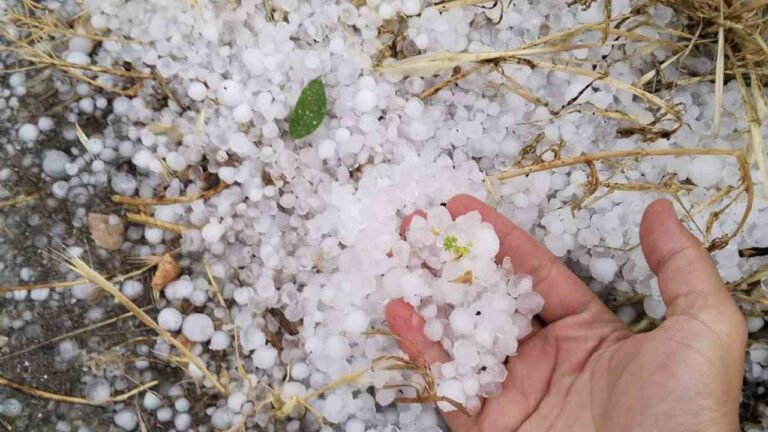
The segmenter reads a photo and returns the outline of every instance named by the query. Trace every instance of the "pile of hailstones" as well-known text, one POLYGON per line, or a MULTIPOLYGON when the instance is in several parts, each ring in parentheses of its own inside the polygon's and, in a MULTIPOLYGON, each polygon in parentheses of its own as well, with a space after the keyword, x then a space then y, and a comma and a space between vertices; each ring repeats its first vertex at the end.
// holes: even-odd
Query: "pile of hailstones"
MULTIPOLYGON (((517 353, 518 341, 531 331, 531 319, 543 308, 543 298, 533 291, 532 279, 526 275, 514 275, 508 258, 499 266, 495 261, 500 245, 494 228, 482 220, 479 213, 472 212, 453 220, 446 207, 437 206, 412 219, 404 240, 394 240, 386 257, 377 269, 364 269, 370 273, 380 275, 374 283, 355 284, 356 295, 367 295, 359 292, 380 287, 381 292, 367 294, 385 299, 401 298, 415 308, 425 321, 424 334, 430 341, 440 342, 453 360, 431 366, 431 372, 437 383, 437 396, 449 399, 471 411, 479 405, 481 397, 492 397, 498 394, 506 376, 505 359, 517 353)), ((321 297, 332 290, 314 294, 304 292, 305 308, 317 308, 320 302, 331 303, 341 321, 339 327, 325 323, 319 327, 331 334, 314 338, 323 342, 321 349, 308 340, 307 347, 310 363, 332 376, 340 376, 346 363, 338 360, 351 357, 373 363, 381 351, 366 348, 367 338, 363 335, 372 317, 380 316, 381 311, 362 311, 347 302, 321 297), (344 333, 334 335, 333 328, 344 328, 344 333), (314 297, 309 305, 307 297, 314 297)), ((373 380, 379 405, 388 405, 397 397, 392 387, 403 383, 404 374, 392 372, 373 380)), ((336 285, 350 278, 349 270, 342 264, 339 270, 329 275, 326 286, 336 285)), ((319 409, 328 421, 344 420, 341 414, 326 401, 319 409)), ((369 262, 377 261, 364 244, 355 244, 346 251, 356 256, 366 256, 369 262)), ((444 412, 457 409, 455 404, 443 400, 437 404, 444 412)), ((406 387, 404 397, 415 397, 406 387)), ((389 347, 383 345, 378 347, 386 352, 389 347)), ((375 307, 376 302, 365 302, 375 307)))
MULTIPOLYGON (((420 314, 426 321, 424 328, 425 337, 433 341, 440 341, 453 360, 432 368, 438 380, 438 396, 447 397, 472 409, 479 403, 478 397, 492 397, 498 394, 506 376, 505 359, 517 352, 518 340, 530 333, 532 317, 541 311, 544 302, 542 297, 533 290, 533 281, 529 275, 514 274, 510 260, 506 257, 500 267, 496 265, 495 258, 499 251, 499 240, 492 225, 482 221, 479 212, 472 212, 453 220, 446 207, 438 206, 428 211, 426 219, 417 216, 412 219, 406 238, 422 268, 408 274, 412 284, 392 286, 384 282, 385 289, 397 292, 408 302, 418 308, 420 314)), ((441 402, 438 406, 447 412, 455 408, 449 403, 441 402)))

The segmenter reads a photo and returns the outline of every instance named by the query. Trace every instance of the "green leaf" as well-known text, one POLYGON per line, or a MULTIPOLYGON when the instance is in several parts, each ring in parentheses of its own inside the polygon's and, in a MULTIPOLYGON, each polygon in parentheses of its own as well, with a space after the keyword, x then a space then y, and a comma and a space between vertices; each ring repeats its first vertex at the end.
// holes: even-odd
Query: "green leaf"
POLYGON ((298 139, 306 137, 315 131, 320 125, 325 117, 327 109, 327 103, 324 83, 318 78, 309 82, 302 91, 294 109, 289 124, 289 134, 292 139, 298 139))

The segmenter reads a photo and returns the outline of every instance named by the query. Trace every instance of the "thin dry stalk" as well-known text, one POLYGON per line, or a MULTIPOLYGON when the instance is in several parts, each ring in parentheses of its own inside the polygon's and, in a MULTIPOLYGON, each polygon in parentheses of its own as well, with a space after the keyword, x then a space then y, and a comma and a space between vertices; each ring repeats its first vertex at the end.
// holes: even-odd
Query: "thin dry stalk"
POLYGON ((34 192, 36 193, 27 194, 5 200, 0 200, 0 209, 4 209, 25 204, 38 199, 42 195, 38 192, 34 192))
MULTIPOLYGON (((4 356, 0 357, 0 361, 19 356, 20 355, 37 349, 47 345, 91 331, 107 326, 126 318, 134 316, 132 312, 128 312, 109 319, 66 333, 28 347, 18 351, 13 352, 4 356)), ((142 308, 142 310, 148 310, 155 307, 152 305, 142 308)))
MULTIPOLYGON (((46 282, 34 284, 0 287, 0 293, 19 291, 29 291, 37 289, 42 289, 46 288, 50 289, 57 288, 66 288, 89 283, 89 280, 83 278, 69 281, 60 281, 46 282)), ((119 283, 125 280, 133 278, 142 274, 154 267, 158 263, 150 263, 134 271, 124 274, 117 275, 110 278, 111 283, 119 283)))
MULTIPOLYGON (((530 166, 511 169, 494 175, 495 180, 501 181, 538 172, 584 164, 588 166, 594 177, 592 166, 595 162, 629 158, 639 158, 669 156, 691 156, 702 155, 731 157, 735 158, 739 166, 741 177, 741 183, 735 189, 736 194, 732 200, 713 213, 709 220, 706 234, 710 232, 714 223, 726 209, 730 207, 743 192, 746 196, 746 202, 744 211, 740 220, 734 230, 719 237, 709 242, 708 248, 710 251, 722 249, 739 233, 745 224, 751 212, 754 199, 754 188, 748 161, 742 152, 738 150, 715 148, 696 149, 680 148, 668 148, 664 149, 646 149, 600 152, 569 158, 559 159, 530 166)), ((673 192, 673 197, 678 196, 673 192)))
POLYGON ((0 386, 5 386, 37 398, 42 398, 59 402, 74 404, 97 406, 101 406, 113 403, 124 401, 141 392, 151 388, 157 385, 160 381, 152 381, 137 387, 128 392, 115 396, 111 397, 106 401, 102 403, 96 403, 84 398, 54 393, 39 389, 20 383, 15 382, 0 376, 0 386))
POLYGON ((195 227, 188 225, 172 223, 142 214, 129 212, 125 214, 127 221, 131 223, 150 226, 178 234, 182 234, 189 229, 195 229, 195 227))
POLYGON ((67 264, 69 268, 95 284, 114 297, 116 301, 125 307, 145 325, 152 329, 167 343, 171 345, 181 353, 185 360, 193 364, 220 393, 226 396, 227 392, 225 388, 219 381, 207 368, 200 358, 191 353, 187 347, 167 331, 161 328, 157 323, 106 279, 87 264, 79 258, 69 258, 67 264))
POLYGON ((189 203, 199 200, 207 199, 225 190, 229 185, 222 181, 214 187, 197 195, 188 196, 153 198, 145 198, 131 197, 119 195, 115 195, 111 198, 114 203, 118 204, 142 207, 158 205, 165 205, 189 203))

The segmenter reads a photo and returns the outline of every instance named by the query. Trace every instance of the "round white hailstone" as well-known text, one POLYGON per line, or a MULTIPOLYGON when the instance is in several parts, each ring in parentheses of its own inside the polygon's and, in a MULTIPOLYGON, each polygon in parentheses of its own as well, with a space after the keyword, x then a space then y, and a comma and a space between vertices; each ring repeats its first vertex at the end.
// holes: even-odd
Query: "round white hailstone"
POLYGON ((174 403, 174 409, 178 412, 186 412, 189 410, 190 404, 189 400, 183 397, 176 399, 174 403))
POLYGON ((356 419, 349 419, 345 425, 344 432, 365 432, 366 428, 365 424, 362 420, 356 419))
POLYGON ((495 257, 499 250, 500 244, 498 237, 493 227, 490 224, 484 223, 477 228, 473 232, 471 253, 483 257, 495 257))
POLYGON ((44 153, 43 160, 43 171, 49 176, 53 178, 62 178, 67 176, 66 165, 70 163, 70 159, 68 155, 62 151, 58 150, 48 150, 44 153))
POLYGON ((48 298, 50 291, 49 289, 45 288, 40 288, 42 289, 37 289, 31 290, 29 295, 31 300, 38 301, 42 301, 48 298))
POLYGON ((33 142, 39 137, 40 131, 37 126, 33 124, 28 123, 21 126, 18 131, 18 136, 20 140, 27 142, 33 142))
POLYGON ((255 144, 251 142, 245 134, 241 132, 236 132, 238 133, 231 134, 228 141, 229 147, 239 156, 244 157, 253 156, 257 154, 257 148, 255 144))
POLYGON ((416 118, 420 117, 424 109, 424 105, 423 101, 419 98, 413 98, 409 99, 405 106, 405 113, 412 118, 416 118))
POLYGON ((614 259, 610 258, 592 257, 589 262, 589 268, 593 278, 603 283, 608 283, 613 280, 618 269, 618 265, 614 259))
POLYGON ((162 406, 162 401, 155 393, 151 391, 147 391, 144 396, 143 401, 143 407, 150 411, 154 411, 162 406))
POLYGON ((190 84, 187 88, 187 93, 189 97, 193 100, 198 102, 203 101, 206 97, 207 91, 207 87, 203 83, 195 81, 190 84))
MULTIPOLYGON (((437 387, 437 395, 451 399, 458 403, 463 405, 466 401, 466 397, 462 383, 462 382, 456 379, 451 379, 440 382, 437 387)), ((447 412, 454 411, 456 408, 451 404, 447 402, 438 402, 438 406, 442 411, 447 412)))
POLYGON ((203 238, 205 242, 210 243, 217 242, 221 238, 224 233, 226 229, 223 225, 217 222, 210 222, 204 226, 201 233, 203 238))
POLYGON ((249 48, 244 50, 242 54, 242 58, 243 62, 248 70, 253 75, 259 75, 264 69, 264 56, 263 52, 256 48, 249 48))
POLYGON ((449 316, 449 322, 452 329, 457 335, 465 335, 473 333, 475 322, 475 318, 473 314, 469 309, 460 307, 453 310, 449 316))
POLYGON ((350 333, 361 333, 365 331, 368 327, 369 322, 370 318, 366 313, 359 309, 355 309, 348 313, 345 319, 345 330, 350 333))
POLYGON ((455 360, 459 366, 475 366, 480 360, 479 354, 475 345, 475 344, 466 339, 461 339, 454 344, 452 348, 455 358, 455 360))
POLYGON ((355 108, 362 113, 366 113, 374 110, 378 104, 378 96, 375 89, 370 89, 364 88, 359 90, 355 96, 355 108))
POLYGON ((232 417, 230 413, 226 409, 222 408, 217 408, 211 416, 211 425, 217 430, 226 430, 230 428, 232 424, 232 417))
POLYGON ((189 429, 191 425, 192 421, 191 415, 187 413, 180 413, 175 416, 174 421, 174 427, 179 431, 185 431, 189 429))
POLYGON ((646 296, 643 302, 643 306, 645 311, 648 316, 654 319, 661 319, 665 316, 666 310, 666 306, 663 301, 656 299, 651 296, 646 296))
POLYGON ((270 345, 266 345, 257 349, 252 355, 253 361, 254 366, 261 369, 267 369, 273 367, 277 358, 277 350, 270 345))
POLYGON ((235 413, 239 413, 242 409, 242 405, 246 402, 247 398, 246 394, 241 392, 234 392, 230 394, 227 400, 227 406, 229 410, 235 413))
POLYGON ((121 290, 124 295, 130 299, 135 299, 139 297, 143 294, 144 288, 143 284, 139 281, 133 280, 129 280, 124 282, 121 286, 121 290))
POLYGON ((187 316, 184 320, 182 326, 182 334, 188 339, 193 342, 205 342, 209 340, 215 331, 214 324, 211 318, 207 315, 199 313, 194 313, 187 316))
POLYGON ((722 158, 711 156, 699 156, 694 158, 689 169, 689 178, 698 186, 705 188, 709 188, 715 186, 722 179, 722 158))
POLYGON ((474 396, 478 394, 480 389, 480 384, 478 378, 474 376, 465 377, 462 383, 464 391, 467 396, 474 396))
POLYGON ((79 347, 76 341, 72 340, 66 340, 61 342, 58 346, 58 352, 61 359, 66 362, 71 360, 77 357, 80 351, 79 347))
POLYGON ((402 13, 408 16, 413 16, 418 15, 421 11, 421 0, 403 0, 401 8, 402 13))
POLYGON ((20 415, 23 410, 23 406, 21 402, 14 398, 9 398, 4 400, 0 406, 0 415, 7 417, 16 417, 20 415))
POLYGON ((183 170, 187 167, 187 163, 184 157, 180 154, 176 152, 169 152, 165 157, 165 161, 170 169, 178 172, 183 170))
POLYGON ((223 80, 219 86, 217 92, 217 99, 223 104, 230 107, 235 107, 243 103, 244 98, 242 85, 238 82, 233 80, 223 80))
POLYGON ((758 331, 764 327, 765 321, 763 317, 755 316, 746 317, 746 321, 747 327, 749 333, 753 333, 758 331))
POLYGON ((157 318, 157 322, 159 326, 163 329, 167 331, 178 331, 181 327, 184 320, 183 316, 180 311, 174 308, 170 307, 166 307, 160 311, 157 318))
POLYGON ((156 417, 159 422, 163 423, 167 422, 171 420, 173 416, 173 409, 169 407, 162 407, 157 410, 156 417))
POLYGON ((91 63, 91 60, 89 56, 83 53, 79 52, 70 52, 66 57, 67 62, 76 64, 81 65, 87 65, 91 63))
POLYGON ((51 117, 43 116, 38 119, 37 125, 38 129, 43 132, 47 132, 53 129, 55 125, 54 121, 51 117))
POLYGON ((77 285, 70 289, 72 296, 79 300, 86 300, 91 298, 98 288, 92 285, 84 284, 82 285, 77 285))
POLYGON ((250 106, 246 103, 242 103, 236 107, 233 111, 233 119, 238 123, 245 123, 253 119, 253 112, 250 106))
POLYGON ((255 288, 258 295, 263 298, 269 298, 273 296, 276 292, 274 281, 271 278, 263 277, 257 280, 255 288))
POLYGON ((97 378, 90 381, 86 386, 84 391, 87 400, 95 404, 101 404, 106 402, 111 397, 111 390, 109 382, 102 378, 97 378))
POLYGON ((191 281, 187 278, 183 278, 172 282, 165 287, 164 291, 165 297, 169 300, 173 301, 182 299, 189 298, 193 291, 194 287, 191 281))
POLYGON ((347 357, 350 353, 350 349, 349 344, 347 339, 341 336, 337 335, 330 335, 326 340, 324 348, 327 355, 332 358, 337 359, 343 359, 347 357))
POLYGON ((212 336, 209 346, 210 349, 215 351, 224 350, 228 348, 230 344, 230 336, 225 332, 216 330, 212 336))
POLYGON ((309 367, 306 363, 302 362, 298 362, 293 365, 291 369, 291 377, 296 380, 304 380, 309 376, 311 371, 309 367))
POLYGON ((375 396, 375 402, 382 406, 386 406, 392 403, 396 399, 397 395, 397 390, 390 388, 383 389, 376 389, 375 396))
POLYGON ((125 409, 115 414, 114 418, 114 422, 117 426, 126 431, 132 431, 137 427, 138 423, 138 418, 136 414, 133 410, 125 409))
POLYGON ((334 156, 336 152, 336 142, 332 140, 328 139, 327 140, 323 140, 320 144, 318 148, 318 156, 322 159, 327 159, 334 156))
POLYGON ((441 321, 437 319, 431 319, 426 321, 423 331, 425 336, 432 341, 438 341, 442 338, 443 334, 443 325, 441 321))
POLYGON ((637 318, 637 312, 633 306, 629 305, 625 305, 617 310, 616 314, 620 321, 625 324, 628 325, 634 322, 637 318))

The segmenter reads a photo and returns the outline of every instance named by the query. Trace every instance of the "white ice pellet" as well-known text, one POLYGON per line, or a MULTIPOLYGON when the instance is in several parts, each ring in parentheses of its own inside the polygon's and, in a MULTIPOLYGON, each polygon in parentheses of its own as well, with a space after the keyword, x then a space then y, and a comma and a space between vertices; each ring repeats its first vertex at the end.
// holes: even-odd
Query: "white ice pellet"
POLYGON ((62 151, 58 150, 46 150, 43 156, 43 171, 49 176, 53 178, 64 178, 67 174, 66 165, 70 163, 70 157, 62 151))
POLYGON ((715 186, 719 182, 722 177, 722 172, 723 168, 722 163, 723 158, 714 156, 696 156, 693 160, 689 168, 689 178, 697 185, 701 187, 708 188, 715 186))
POLYGON ((651 296, 646 296, 643 302, 643 306, 645 311, 648 316, 654 319, 661 319, 665 316, 666 312, 666 306, 664 302, 651 296))
POLYGON ((361 310, 357 309, 351 311, 346 315, 345 320, 345 330, 350 333, 355 334, 364 332, 368 327, 369 322, 369 318, 367 314, 361 310))
POLYGON ((122 283, 121 290, 124 295, 130 299, 135 299, 141 296, 144 290, 142 282, 135 280, 129 280, 122 283))
POLYGON ((123 430, 128 431, 134 431, 138 424, 138 416, 133 410, 129 409, 124 409, 115 414, 114 418, 114 422, 117 426, 123 430))
POLYGON ((178 413, 174 418, 174 427, 179 431, 187 431, 190 427, 192 423, 192 418, 190 414, 186 413, 178 413))
POLYGON ((253 112, 250 106, 246 103, 242 103, 236 107, 233 111, 233 119, 238 123, 245 123, 249 121, 253 118, 253 112))
POLYGON ((372 111, 378 104, 378 97, 376 91, 372 89, 363 88, 358 91, 355 97, 355 108, 362 113, 366 113, 372 111))
POLYGON ((242 85, 238 82, 233 80, 224 80, 219 86, 217 92, 217 99, 223 104, 230 107, 235 107, 241 104, 244 98, 242 85))
POLYGON ((336 151, 336 142, 332 140, 324 140, 319 144, 318 151, 318 156, 322 159, 327 159, 334 156, 336 151))
POLYGON ((474 329, 475 321, 474 315, 468 308, 457 308, 450 313, 449 320, 452 330, 458 334, 462 335, 471 334, 474 329))
POLYGON ((203 101, 206 97, 207 92, 207 88, 204 83, 196 82, 192 82, 187 88, 187 93, 190 98, 195 101, 203 101))
POLYGON ((18 131, 18 135, 20 140, 27 142, 32 142, 38 138, 40 131, 36 125, 28 123, 21 125, 18 131))
POLYGON ((226 229, 222 224, 216 222, 212 222, 205 225, 202 230, 202 236, 205 242, 212 243, 218 241, 224 233, 226 229))
POLYGON ((252 356, 254 366, 261 369, 266 369, 270 368, 274 365, 277 358, 277 350, 269 345, 265 345, 255 350, 252 356))
POLYGON ((87 400, 95 404, 101 404, 107 401, 111 395, 111 390, 109 382, 102 378, 94 378, 85 386, 85 395, 87 400))
POLYGON ((603 283, 610 283, 614 278, 618 268, 616 261, 614 259, 610 258, 592 257, 589 262, 589 268, 593 278, 603 283))
MULTIPOLYGON (((437 389, 437 395, 451 399, 456 402, 463 405, 466 401, 466 395, 461 381, 454 379, 446 380, 439 383, 437 389)), ((442 401, 437 404, 440 409, 446 412, 455 411, 456 409, 453 405, 447 402, 442 401)))
POLYGON ((246 394, 242 392, 232 392, 227 399, 226 403, 227 407, 231 412, 238 413, 240 412, 243 405, 246 402, 247 398, 246 394))
POLYGON ((7 417, 17 417, 22 413, 23 409, 23 405, 18 399, 12 398, 7 398, 0 405, 0 415, 7 417))
POLYGON ((151 391, 147 391, 144 395, 143 402, 143 407, 150 411, 154 411, 162 406, 162 401, 155 393, 151 391))
POLYGON ((763 317, 757 316, 749 316, 751 317, 746 317, 746 321, 747 327, 749 333, 754 333, 762 329, 765 324, 763 317))
POLYGON ((227 349, 230 345, 230 338, 228 334, 222 331, 217 330, 212 334, 210 342, 208 347, 212 350, 219 351, 227 349))
POLYGON ((209 316, 201 313, 194 313, 187 316, 184 320, 182 326, 182 334, 188 339, 193 342, 204 342, 209 340, 215 331, 213 322, 209 316))
POLYGON ((184 320, 183 315, 177 309, 170 307, 166 307, 159 312, 157 320, 158 325, 163 329, 169 331, 178 331, 181 327, 184 320))

